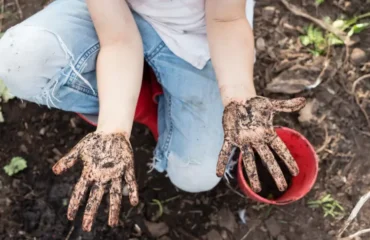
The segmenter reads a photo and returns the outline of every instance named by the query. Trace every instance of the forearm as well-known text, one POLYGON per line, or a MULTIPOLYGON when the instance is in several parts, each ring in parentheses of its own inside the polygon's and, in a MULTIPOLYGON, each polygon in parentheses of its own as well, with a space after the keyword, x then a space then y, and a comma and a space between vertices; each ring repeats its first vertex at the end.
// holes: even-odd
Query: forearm
POLYGON ((143 66, 143 49, 142 40, 134 19, 126 1, 122 0, 112 0, 106 1, 103 5, 101 0, 87 0, 88 8, 96 30, 98 35, 101 49, 100 50, 97 63, 97 77, 99 97, 99 110, 98 131, 111 132, 123 132, 128 135, 130 135, 132 127, 135 111, 142 80, 143 66))
POLYGON ((109 45, 102 48, 99 54, 97 65, 97 73, 99 97, 99 113, 98 130, 109 132, 124 132, 129 135, 131 132, 136 106, 140 90, 142 80, 143 64, 143 53, 141 40, 139 36, 128 42, 109 45))
POLYGON ((253 81, 254 53, 254 41, 253 32, 246 18, 242 17, 228 21, 224 21, 215 19, 207 19, 207 31, 212 61, 218 82, 223 103, 225 106, 232 101, 244 101, 249 98, 256 96, 256 93, 253 81))

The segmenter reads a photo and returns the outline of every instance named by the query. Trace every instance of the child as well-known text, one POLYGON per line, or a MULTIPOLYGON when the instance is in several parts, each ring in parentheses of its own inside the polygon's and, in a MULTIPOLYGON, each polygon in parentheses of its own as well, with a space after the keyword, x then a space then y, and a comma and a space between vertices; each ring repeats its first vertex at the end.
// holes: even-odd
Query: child
POLYGON ((269 148, 273 148, 285 162, 293 175, 298 174, 298 168, 286 147, 277 136, 272 125, 273 113, 277 111, 295 112, 304 106, 304 99, 280 100, 271 100, 257 95, 253 83, 254 42, 252 29, 246 17, 252 22, 254 2, 244 0, 82 0, 56 0, 42 11, 7 31, 0 42, 0 78, 4 80, 10 91, 19 98, 69 111, 99 115, 96 131, 86 136, 64 157, 54 165, 53 172, 59 174, 72 167, 79 157, 85 165, 81 177, 76 185, 69 204, 68 219, 74 219, 80 203, 88 187, 92 185, 83 221, 83 230, 90 231, 98 207, 103 196, 106 185, 110 184, 110 199, 109 226, 118 225, 122 192, 122 176, 129 187, 131 205, 138 204, 138 194, 134 171, 133 152, 129 141, 135 109, 141 85, 144 59, 152 68, 165 93, 158 98, 158 122, 159 138, 155 153, 155 168, 161 172, 166 171, 173 184, 184 191, 199 192, 212 189, 223 175, 230 156, 235 147, 240 147, 252 189, 257 192, 261 189, 254 161, 252 148, 256 150, 265 162, 279 189, 284 190, 287 185, 282 173, 269 148))

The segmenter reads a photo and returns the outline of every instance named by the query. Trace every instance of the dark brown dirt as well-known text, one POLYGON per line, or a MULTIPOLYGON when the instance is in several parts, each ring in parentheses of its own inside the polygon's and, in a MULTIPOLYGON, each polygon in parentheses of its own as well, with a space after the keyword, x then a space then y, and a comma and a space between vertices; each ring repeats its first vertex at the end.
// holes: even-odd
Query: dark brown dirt
MULTIPOLYGON (((281 114, 276 119, 276 124, 294 128, 306 136, 316 148, 320 157, 320 172, 314 189, 303 199, 290 205, 281 207, 267 206, 253 202, 238 195, 223 182, 212 191, 200 194, 189 194, 177 190, 162 173, 147 173, 155 142, 145 127, 136 124, 131 139, 135 152, 137 177, 141 204, 133 209, 125 198, 119 227, 112 229, 107 226, 107 199, 103 199, 92 233, 84 233, 81 229, 81 210, 75 222, 69 222, 66 218, 67 203, 73 187, 79 177, 81 166, 73 169, 59 178, 51 172, 52 165, 84 136, 94 130, 75 115, 15 100, 1 105, 7 122, 0 124, 0 167, 6 165, 13 156, 22 156, 27 160, 28 168, 15 176, 9 177, 0 169, 0 239, 8 240, 35 239, 152 239, 144 221, 164 222, 169 226, 168 239, 201 239, 213 228, 227 239, 242 239, 250 229, 247 239, 260 240, 271 239, 332 239, 360 197, 367 192, 370 181, 370 140, 370 130, 363 112, 370 114, 369 97, 370 82, 365 80, 358 84, 355 93, 351 93, 352 84, 358 77, 370 73, 370 62, 355 67, 351 63, 342 65, 345 53, 344 47, 336 47, 331 50, 332 67, 322 83, 317 87, 292 96, 304 96, 318 101, 319 106, 314 115, 323 120, 306 123, 298 122, 298 114, 281 114), (337 199, 345 209, 344 217, 340 218, 325 217, 321 209, 313 210, 307 206, 307 200, 316 200, 328 193, 337 199), (244 225, 238 216, 238 210, 246 209, 247 220, 244 225), (157 199, 163 203, 163 215, 158 217, 157 199), (225 224, 221 219, 228 219, 225 224), (236 226, 229 226, 236 221, 236 226), (356 95, 360 104, 356 103, 356 95), (225 212, 230 214, 224 218, 225 212)), ((265 50, 258 50, 255 72, 255 80, 259 93, 267 97, 288 98, 283 94, 269 93, 265 88, 268 83, 282 72, 291 71, 291 67, 297 64, 295 54, 307 55, 307 50, 296 43, 299 32, 285 26, 302 27, 311 23, 293 15, 279 1, 261 0, 257 3, 255 19, 255 38, 265 40, 265 50), (274 8, 273 14, 266 13, 266 5, 274 8)), ((351 16, 370 11, 370 5, 362 0, 353 0, 349 9, 345 11, 328 0, 317 9, 311 0, 290 0, 296 5, 302 7, 313 16, 320 18, 327 16, 334 18, 342 14, 351 16)), ((349 231, 353 232, 370 226, 370 204, 366 204, 349 231)), ((44 0, 20 0, 24 18, 43 7, 44 0)), ((20 21, 14 1, 6 0, 6 11, 15 13, 4 20, 4 30, 20 21)), ((358 35, 359 41, 353 46, 370 54, 370 30, 358 35)), ((302 72, 300 77, 307 78, 319 75, 312 64, 302 72)), ((369 234, 362 239, 370 239, 369 234)), ((233 179, 231 185, 236 186, 233 179)))

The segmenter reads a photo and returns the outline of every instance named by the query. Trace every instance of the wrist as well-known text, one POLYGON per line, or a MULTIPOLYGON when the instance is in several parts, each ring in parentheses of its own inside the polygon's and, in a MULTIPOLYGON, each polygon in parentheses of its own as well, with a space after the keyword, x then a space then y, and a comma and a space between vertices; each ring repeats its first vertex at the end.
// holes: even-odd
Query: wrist
POLYGON ((114 116, 107 119, 103 117, 99 116, 96 132, 101 132, 107 134, 117 133, 121 133, 126 134, 124 135, 128 137, 130 136, 133 124, 133 120, 131 121, 127 120, 130 118, 118 118, 117 116, 111 115, 114 116))
POLYGON ((240 84, 242 85, 237 85, 221 86, 220 88, 220 92, 223 104, 225 106, 232 102, 237 102, 244 103, 248 100, 252 98, 257 96, 257 95, 256 91, 253 85, 251 86, 244 85, 240 84))

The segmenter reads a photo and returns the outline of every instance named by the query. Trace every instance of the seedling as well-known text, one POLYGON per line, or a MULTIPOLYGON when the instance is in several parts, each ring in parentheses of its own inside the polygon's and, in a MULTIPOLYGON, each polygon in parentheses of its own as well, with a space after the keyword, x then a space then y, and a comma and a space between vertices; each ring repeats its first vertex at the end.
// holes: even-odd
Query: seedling
POLYGON ((325 0, 315 0, 315 5, 318 6, 325 2, 325 0))
POLYGON ((312 200, 308 202, 308 206, 311 208, 320 208, 322 209, 324 213, 324 217, 331 216, 334 218, 338 217, 343 215, 344 211, 344 209, 340 204, 339 202, 332 198, 330 194, 325 195, 325 196, 318 200, 312 200))
MULTIPOLYGON (((309 50, 314 56, 324 55, 329 47, 335 45, 344 45, 343 38, 341 39, 333 33, 328 32, 324 34, 320 29, 313 26, 314 25, 310 25, 304 29, 304 35, 300 36, 301 43, 305 46, 312 46, 309 50)), ((328 24, 342 32, 346 35, 348 39, 354 35, 360 33, 366 29, 370 27, 370 22, 359 22, 360 20, 365 18, 370 17, 370 12, 348 19, 338 19, 332 22, 329 17, 324 20, 328 24)), ((316 4, 321 4, 324 0, 316 0, 316 4)))
POLYGON ((8 176, 12 176, 25 169, 26 167, 27 169, 27 164, 26 160, 21 157, 15 157, 13 158, 12 158, 10 163, 3 168, 5 172, 8 176))

